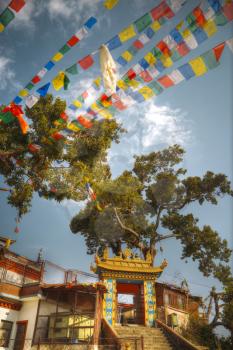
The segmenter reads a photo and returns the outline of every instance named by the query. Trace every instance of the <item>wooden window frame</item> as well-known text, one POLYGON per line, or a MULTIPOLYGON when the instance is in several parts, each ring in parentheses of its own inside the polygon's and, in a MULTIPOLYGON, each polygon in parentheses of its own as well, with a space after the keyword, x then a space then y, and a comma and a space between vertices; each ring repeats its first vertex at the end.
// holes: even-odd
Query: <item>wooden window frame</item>
MULTIPOLYGON (((6 339, 0 339, 4 341, 4 344, 2 345, 0 345, 0 347, 4 347, 8 348, 9 346, 10 341, 11 339, 11 335, 14 323, 15 322, 11 321, 1 319, 1 324, 2 325, 2 323, 4 323, 11 324, 11 328, 8 331, 8 335, 6 339)), ((0 327, 1 330, 5 328, 1 328, 3 327, 1 325, 0 327)))

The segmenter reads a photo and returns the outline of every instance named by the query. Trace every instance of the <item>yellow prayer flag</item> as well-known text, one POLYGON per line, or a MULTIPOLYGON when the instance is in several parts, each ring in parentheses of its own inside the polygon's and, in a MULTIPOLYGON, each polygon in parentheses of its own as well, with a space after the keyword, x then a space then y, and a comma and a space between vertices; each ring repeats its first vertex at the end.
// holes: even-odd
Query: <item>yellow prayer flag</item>
POLYGON ((80 101, 76 100, 75 100, 72 102, 73 104, 74 105, 78 108, 82 107, 82 103, 80 101))
POLYGON ((28 90, 24 89, 19 92, 19 96, 24 97, 28 96, 29 93, 28 90))
POLYGON ((192 35, 191 31, 187 28, 188 29, 185 29, 182 33, 182 37, 185 38, 186 38, 192 35))
POLYGON ((213 35, 217 32, 217 28, 215 22, 213 20, 209 20, 205 22, 203 26, 203 30, 205 31, 208 36, 209 37, 213 35))
POLYGON ((60 61, 63 57, 63 56, 64 55, 59 52, 58 52, 53 56, 52 60, 56 62, 60 61))
POLYGON ((145 99, 146 100, 151 98, 155 95, 153 91, 153 90, 146 86, 138 90, 139 93, 142 94, 145 99))
POLYGON ((120 89, 125 90, 128 88, 126 84, 123 80, 118 80, 117 85, 120 89))
POLYGON ((126 52, 122 53, 121 57, 122 56, 125 60, 129 62, 131 59, 132 61, 133 56, 131 55, 129 51, 125 51, 126 52))
POLYGON ((52 81, 53 86, 56 91, 60 90, 64 85, 64 83, 65 73, 63 72, 59 72, 59 73, 52 81))
POLYGON ((109 11, 110 10, 117 5, 117 4, 119 0, 105 0, 103 4, 105 8, 106 7, 109 11))
POLYGON ((148 53, 144 56, 144 59, 151 65, 155 64, 156 60, 156 59, 152 53, 150 52, 148 53))
POLYGON ((100 76, 94 80, 93 83, 97 86, 99 87, 101 84, 101 77, 100 76))
POLYGON ((67 127, 68 129, 77 132, 75 131, 80 131, 80 128, 76 125, 72 123, 68 124, 67 127))
POLYGON ((123 42, 124 42, 130 39, 135 36, 136 36, 136 32, 135 31, 133 23, 132 25, 131 25, 123 30, 123 31, 119 33, 119 37, 122 43, 123 42))
POLYGON ((98 111, 98 114, 102 116, 103 118, 107 119, 111 119, 112 118, 112 114, 107 110, 101 109, 103 110, 98 111))
POLYGON ((159 30, 161 26, 159 22, 157 20, 153 22, 150 26, 155 32, 159 30))
POLYGON ((128 85, 134 88, 137 88, 140 84, 138 81, 133 79, 134 80, 130 80, 127 82, 127 86, 128 85))
POLYGON ((196 76, 200 76, 207 72, 207 68, 204 61, 201 57, 198 57, 192 60, 190 60, 189 64, 190 64, 193 70, 196 75, 196 76))
POLYGON ((184 21, 183 20, 177 24, 176 29, 180 30, 184 24, 184 21))
POLYGON ((161 61, 166 68, 167 68, 173 65, 173 62, 171 58, 169 57, 165 57, 167 56, 162 55, 160 58, 161 61))
POLYGON ((91 107, 91 109, 98 112, 100 109, 101 111, 101 107, 98 105, 97 104, 95 101, 94 103, 92 103, 90 107, 91 107))
POLYGON ((3 24, 1 22, 0 24, 0 32, 3 32, 5 28, 3 24))

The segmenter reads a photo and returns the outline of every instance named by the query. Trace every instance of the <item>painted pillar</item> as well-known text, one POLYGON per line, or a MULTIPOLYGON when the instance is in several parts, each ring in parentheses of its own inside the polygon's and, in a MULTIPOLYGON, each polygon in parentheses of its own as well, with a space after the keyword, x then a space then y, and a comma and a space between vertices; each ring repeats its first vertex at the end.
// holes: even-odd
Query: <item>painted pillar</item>
POLYGON ((110 325, 114 326, 116 319, 116 280, 112 279, 106 279, 103 281, 107 289, 107 293, 105 293, 103 303, 103 315, 110 325))
POLYGON ((155 325, 156 315, 156 301, 155 286, 155 282, 149 281, 144 281, 144 294, 145 314, 145 325, 151 327, 155 325))

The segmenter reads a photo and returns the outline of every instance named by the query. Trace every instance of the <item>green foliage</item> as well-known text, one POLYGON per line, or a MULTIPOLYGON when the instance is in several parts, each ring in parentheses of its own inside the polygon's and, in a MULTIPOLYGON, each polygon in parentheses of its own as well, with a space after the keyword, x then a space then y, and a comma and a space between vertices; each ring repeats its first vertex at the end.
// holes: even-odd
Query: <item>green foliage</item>
POLYGON ((45 97, 41 97, 38 103, 31 109, 26 108, 26 116, 30 125, 30 129, 27 135, 22 134, 16 118, 11 123, 7 124, 1 123, 0 128, 0 174, 3 175, 5 182, 11 188, 11 192, 8 198, 8 203, 17 208, 20 217, 31 209, 30 208, 32 197, 35 192, 47 199, 53 199, 60 201, 64 199, 83 200, 87 198, 85 187, 87 181, 91 182, 105 180, 111 177, 110 169, 107 163, 107 152, 110 147, 112 142, 119 142, 119 136, 123 129, 119 126, 115 120, 99 122, 95 122, 93 128, 80 131, 68 139, 62 139, 58 141, 51 137, 56 132, 65 127, 63 125, 55 122, 59 120, 60 114, 66 109, 66 103, 58 98, 54 100, 50 94, 45 97), (35 153, 29 153, 28 144, 35 144, 41 146, 40 151, 35 153))
POLYGON ((193 213, 188 211, 192 202, 202 206, 206 202, 216 205, 219 199, 225 195, 233 195, 228 178, 223 174, 215 174, 209 171, 202 177, 185 177, 186 170, 179 166, 183 161, 184 151, 178 144, 158 152, 153 152, 148 155, 136 156, 132 172, 123 172, 118 178, 93 184, 103 211, 98 211, 94 204, 87 204, 86 208, 73 218, 70 226, 73 233, 79 233, 85 237, 88 253, 92 254, 98 251, 102 251, 104 246, 109 245, 116 253, 120 251, 122 242, 129 246, 139 248, 144 256, 149 251, 155 257, 157 243, 169 238, 173 238, 179 240, 182 246, 182 259, 190 258, 198 263, 200 271, 206 276, 212 275, 222 281, 226 281, 230 275, 230 270, 227 264, 230 257, 231 251, 227 246, 226 240, 222 240, 217 232, 208 225, 201 227, 198 223, 198 218, 194 217, 193 213))

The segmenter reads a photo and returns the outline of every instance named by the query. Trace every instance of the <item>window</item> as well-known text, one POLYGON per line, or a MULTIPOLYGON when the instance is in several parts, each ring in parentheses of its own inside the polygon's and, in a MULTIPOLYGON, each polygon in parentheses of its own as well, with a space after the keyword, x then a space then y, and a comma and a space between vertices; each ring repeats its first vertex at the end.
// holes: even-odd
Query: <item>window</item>
POLYGON ((1 320, 0 329, 0 346, 4 347, 8 347, 10 342, 11 333, 13 325, 13 322, 8 321, 4 320, 1 320))

